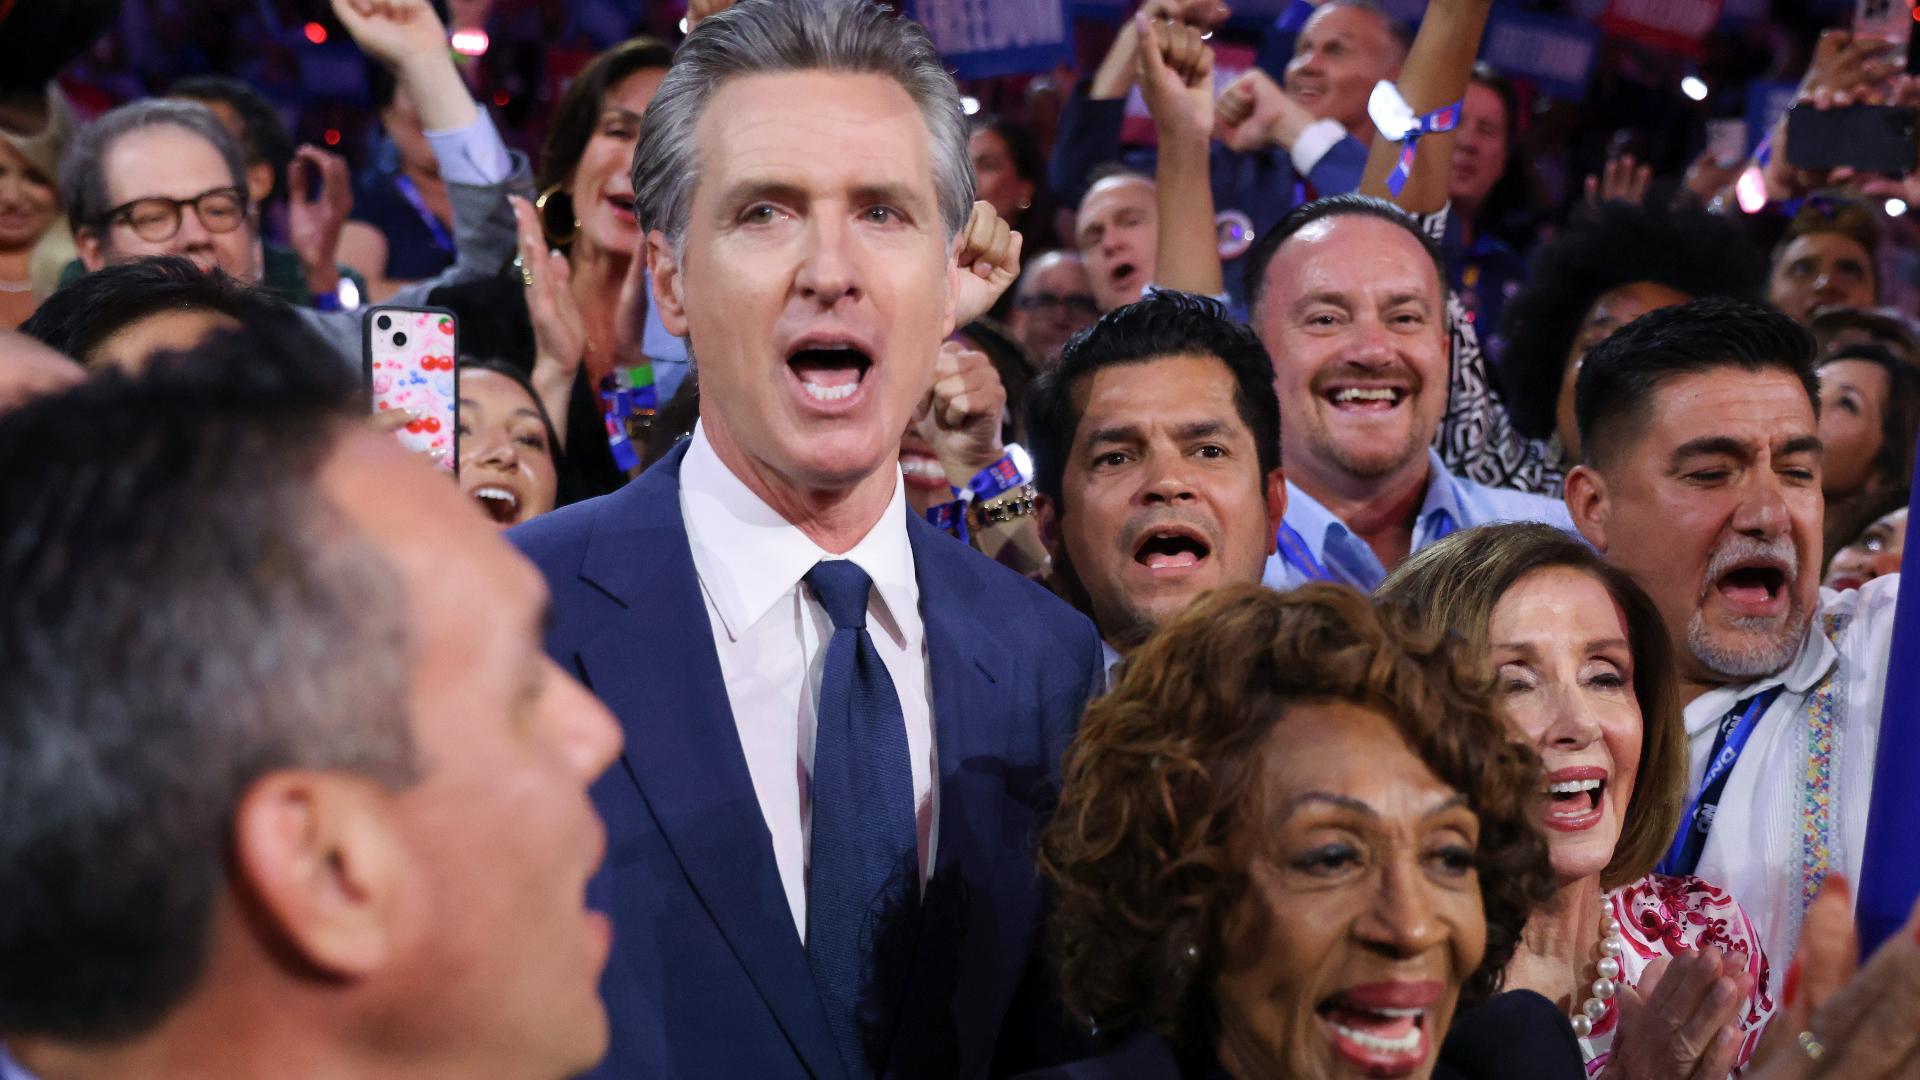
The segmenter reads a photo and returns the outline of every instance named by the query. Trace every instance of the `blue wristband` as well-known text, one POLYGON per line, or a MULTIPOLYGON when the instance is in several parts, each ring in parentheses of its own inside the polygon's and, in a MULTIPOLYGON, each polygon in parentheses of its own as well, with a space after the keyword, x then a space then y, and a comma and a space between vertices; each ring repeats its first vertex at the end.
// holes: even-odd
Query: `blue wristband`
POLYGON ((1030 462, 1024 449, 1017 444, 1008 444, 1002 457, 982 470, 969 480, 967 486, 973 493, 975 499, 983 501, 1019 487, 1030 481, 1030 462))
POLYGON ((938 529, 956 536, 963 541, 968 540, 968 531, 966 521, 966 501, 958 499, 952 501, 930 506, 925 513, 927 520, 938 529))
POLYGON ((310 294, 311 305, 316 311, 333 312, 357 310, 361 302, 361 296, 358 288, 353 279, 342 274, 335 289, 331 292, 310 294))

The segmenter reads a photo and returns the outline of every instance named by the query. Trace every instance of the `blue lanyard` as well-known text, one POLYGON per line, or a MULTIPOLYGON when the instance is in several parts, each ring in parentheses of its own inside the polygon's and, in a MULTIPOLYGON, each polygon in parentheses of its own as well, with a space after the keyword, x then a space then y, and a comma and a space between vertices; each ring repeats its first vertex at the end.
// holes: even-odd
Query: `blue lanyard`
POLYGON ((394 179, 397 188, 430 232, 435 246, 448 255, 455 255, 455 250, 453 239, 444 226, 426 205, 416 185, 403 173, 396 173, 394 179))
POLYGON ((1311 581, 1331 582, 1335 580, 1322 562, 1316 558, 1302 536, 1294 528, 1283 521, 1280 526, 1276 538, 1280 555, 1285 562, 1311 581))
POLYGON ((1725 720, 1721 722, 1713 753, 1700 787, 1682 818, 1682 826, 1657 871, 1672 876, 1691 874, 1697 865, 1713 822, 1720 797, 1732 770, 1757 725, 1759 719, 1784 689, 1777 686, 1752 698, 1730 730, 1725 720))

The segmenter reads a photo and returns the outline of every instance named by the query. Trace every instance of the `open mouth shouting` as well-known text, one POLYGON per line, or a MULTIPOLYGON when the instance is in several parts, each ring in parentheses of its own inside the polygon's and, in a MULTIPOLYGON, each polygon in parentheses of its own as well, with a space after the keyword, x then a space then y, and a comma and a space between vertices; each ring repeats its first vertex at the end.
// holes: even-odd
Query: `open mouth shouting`
POLYGON ((1148 527, 1136 540, 1133 551, 1133 560, 1157 578, 1187 574, 1199 569, 1211 556, 1212 546, 1199 531, 1183 524, 1166 523, 1148 527))
POLYGON ((863 344, 845 336, 814 334, 801 339, 788 350, 787 366, 797 396, 806 412, 837 414, 852 410, 864 396, 862 390, 873 365, 872 355, 863 344))
POLYGON ((1146 284, 1146 274, 1140 265, 1131 261, 1121 261, 1113 264, 1108 273, 1109 286, 1128 303, 1136 299, 1146 284))
POLYGON ((469 495, 475 500, 486 515, 497 524, 506 526, 518 523, 521 500, 519 494, 507 487, 497 484, 483 484, 470 490, 469 495))
POLYGON ((1718 595, 1739 617, 1770 618, 1784 614, 1789 606, 1789 588, 1794 578, 1794 568, 1788 561, 1775 556, 1757 556, 1738 560, 1711 579, 1711 592, 1718 595))
POLYGON ((606 194, 605 199, 613 207, 615 219, 625 224, 637 225, 637 217, 635 209, 635 196, 631 193, 624 194, 606 194))
POLYGON ((1373 1077, 1399 1077, 1413 1073, 1426 1061, 1431 1045, 1432 1009, 1443 993, 1443 985, 1436 981, 1371 983, 1352 986, 1321 1001, 1316 1010, 1318 1023, 1329 1038, 1337 1055, 1373 1077))
POLYGON ((1547 804, 1544 822, 1548 828, 1569 832, 1584 831, 1599 823, 1603 816, 1608 781, 1607 770, 1596 766, 1575 766, 1556 770, 1547 776, 1547 804))

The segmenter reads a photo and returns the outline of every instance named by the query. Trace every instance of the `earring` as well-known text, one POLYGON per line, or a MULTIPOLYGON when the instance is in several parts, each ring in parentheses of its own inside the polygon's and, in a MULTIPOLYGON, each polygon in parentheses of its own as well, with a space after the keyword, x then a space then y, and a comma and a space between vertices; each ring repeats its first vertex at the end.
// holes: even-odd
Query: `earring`
POLYGON ((1030 198, 1023 198, 1018 202, 1018 208, 1021 210, 1026 210, 1031 208, 1032 203, 1030 198))
POLYGON ((571 197, 557 182, 540 193, 534 204, 544 236, 552 247, 563 247, 568 245, 578 236, 581 226, 579 219, 572 214, 571 197), (555 195, 565 196, 567 200, 567 209, 571 222, 570 230, 563 235, 557 235, 551 225, 548 212, 549 203, 555 195))

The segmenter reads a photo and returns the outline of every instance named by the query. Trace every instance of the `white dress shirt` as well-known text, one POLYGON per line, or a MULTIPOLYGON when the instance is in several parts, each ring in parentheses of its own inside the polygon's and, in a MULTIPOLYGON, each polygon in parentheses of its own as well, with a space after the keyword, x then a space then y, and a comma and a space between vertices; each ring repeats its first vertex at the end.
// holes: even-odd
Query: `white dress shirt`
POLYGON ((1700 788, 1720 720, 1740 702, 1773 686, 1783 688, 1761 718, 1728 778, 1694 875, 1727 889, 1748 914, 1772 963, 1774 994, 1793 955, 1807 903, 1824 874, 1838 871, 1859 882, 1888 666, 1899 576, 1893 574, 1844 593, 1821 589, 1819 606, 1798 655, 1780 673, 1736 686, 1719 687, 1690 702, 1684 713, 1691 750, 1687 806, 1700 788))
POLYGON ((1348 136, 1348 132, 1340 122, 1331 118, 1322 118, 1306 126, 1297 137, 1289 155, 1299 177, 1303 179, 1309 176, 1328 152, 1348 136))
POLYGON ((843 558, 857 563, 874 581, 868 608, 868 632, 895 685, 905 722, 918 827, 922 884, 933 862, 936 805, 931 682, 917 582, 907 528, 904 488, 896 469, 894 494, 885 512, 864 538, 842 556, 828 553, 754 494, 718 457, 698 423, 681 466, 680 506, 735 724, 800 939, 806 941, 807 881, 811 813, 810 788, 820 685, 833 628, 827 613, 801 580, 817 561, 843 558))

